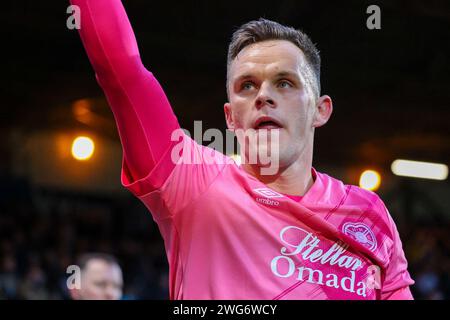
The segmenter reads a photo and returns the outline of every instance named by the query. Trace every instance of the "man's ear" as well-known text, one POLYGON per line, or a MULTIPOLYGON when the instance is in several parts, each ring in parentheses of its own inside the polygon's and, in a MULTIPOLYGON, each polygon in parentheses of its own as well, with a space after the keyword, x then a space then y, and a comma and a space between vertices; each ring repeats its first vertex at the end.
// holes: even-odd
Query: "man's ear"
POLYGON ((227 125, 228 129, 232 131, 235 129, 234 123, 232 115, 231 103, 227 102, 224 104, 224 112, 227 125))
POLYGON ((316 103, 316 107, 313 121, 313 127, 315 128, 320 127, 327 123, 332 114, 333 108, 331 97, 327 95, 323 95, 318 99, 316 103))

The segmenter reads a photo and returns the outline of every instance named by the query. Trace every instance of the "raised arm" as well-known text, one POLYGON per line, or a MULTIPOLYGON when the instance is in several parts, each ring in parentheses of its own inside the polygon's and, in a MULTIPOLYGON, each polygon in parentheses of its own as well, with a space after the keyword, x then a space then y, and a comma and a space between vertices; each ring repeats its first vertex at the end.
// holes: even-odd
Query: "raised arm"
MULTIPOLYGON (((171 133, 180 126, 161 87, 152 74, 142 64, 134 34, 124 8, 120 0, 71 0, 71 4, 79 6, 81 15, 80 35, 90 61, 96 74, 97 80, 104 92, 114 115, 122 145, 123 153, 122 183, 127 186, 148 176, 175 143, 170 141, 171 133)), ((141 186, 137 186, 131 191, 141 194, 149 190, 143 190, 141 186)), ((160 180, 170 172, 164 172, 157 175, 160 180)), ((161 166, 165 171, 170 171, 171 165, 161 166)))

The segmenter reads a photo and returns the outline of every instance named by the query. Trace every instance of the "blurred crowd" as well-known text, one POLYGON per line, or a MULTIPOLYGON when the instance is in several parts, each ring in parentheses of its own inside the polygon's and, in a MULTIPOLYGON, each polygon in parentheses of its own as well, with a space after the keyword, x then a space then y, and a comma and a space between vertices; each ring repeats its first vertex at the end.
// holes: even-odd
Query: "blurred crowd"
POLYGON ((168 299, 168 266, 163 242, 156 224, 144 206, 130 197, 116 202, 108 200, 69 198, 61 196, 49 197, 44 196, 40 199, 23 199, 15 201, 0 202, 0 299, 71 299, 67 288, 68 266, 76 264, 77 258, 84 253, 97 252, 110 254, 117 258, 123 271, 123 299, 168 299))
POLYGON ((411 288, 415 299, 428 300, 450 300, 450 223, 445 223, 440 225, 426 224, 415 224, 408 227, 409 231, 402 235, 402 240, 406 256, 408 260, 410 273, 415 281, 415 285, 411 288))
MULTIPOLYGON (((124 284, 123 299, 168 299, 168 266, 163 242, 158 229, 147 209, 132 196, 116 199, 40 192, 29 198, 12 198, 7 195, 0 196, 0 299, 71 299, 66 284, 68 274, 67 267, 75 263, 77 256, 87 252, 100 252, 115 255, 123 271, 124 284)), ((448 224, 432 225, 410 223, 404 229, 401 235, 411 274, 416 283, 411 289, 416 299, 450 299, 450 281, 449 277, 450 263, 450 240, 448 224)))

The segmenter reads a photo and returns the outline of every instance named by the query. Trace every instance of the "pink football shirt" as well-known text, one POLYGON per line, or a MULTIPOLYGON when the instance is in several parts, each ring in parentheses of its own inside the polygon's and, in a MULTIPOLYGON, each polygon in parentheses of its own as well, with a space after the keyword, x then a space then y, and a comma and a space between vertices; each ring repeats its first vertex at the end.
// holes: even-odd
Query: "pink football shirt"
MULTIPOLYGON (((376 194, 354 186, 347 185, 313 169, 314 184, 298 202, 271 189, 247 173, 220 153, 199 145, 186 136, 183 140, 183 150, 189 150, 173 168, 161 187, 151 188, 158 182, 160 171, 158 165, 147 177, 130 183, 125 173, 122 177, 123 184, 140 198, 152 213, 161 230, 170 264, 170 299, 377 299, 389 296, 413 283, 407 271, 407 264, 396 227, 381 200, 376 194), (213 152, 216 159, 216 164, 188 164, 206 152, 213 152)), ((162 159, 161 165, 166 162, 170 159, 162 159)))
POLYGON ((414 283, 407 270, 407 263, 396 227, 384 204, 376 194, 341 182, 312 168, 314 183, 303 197, 284 195, 274 191, 246 172, 223 154, 199 145, 184 134, 177 140, 171 139, 171 134, 179 128, 178 122, 160 85, 151 73, 143 67, 133 32, 120 0, 71 0, 81 8, 81 37, 99 83, 105 93, 116 121, 123 149, 122 184, 146 205, 158 225, 164 241, 170 269, 170 299, 412 299, 409 286, 414 283), (201 161, 206 155, 209 161, 201 161))

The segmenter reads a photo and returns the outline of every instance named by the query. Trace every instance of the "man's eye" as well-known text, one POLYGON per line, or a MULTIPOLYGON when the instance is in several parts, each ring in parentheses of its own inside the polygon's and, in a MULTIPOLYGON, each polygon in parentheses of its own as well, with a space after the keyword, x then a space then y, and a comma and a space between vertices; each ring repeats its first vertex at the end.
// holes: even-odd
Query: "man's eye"
POLYGON ((279 87, 283 88, 287 88, 292 87, 291 83, 287 81, 280 81, 278 85, 279 85, 279 87))
POLYGON ((246 82, 241 85, 241 89, 246 90, 248 90, 252 88, 253 87, 253 83, 249 82, 246 82))
POLYGON ((96 287, 97 286, 98 288, 105 289, 107 287, 107 283, 104 281, 99 281, 94 283, 96 287))

